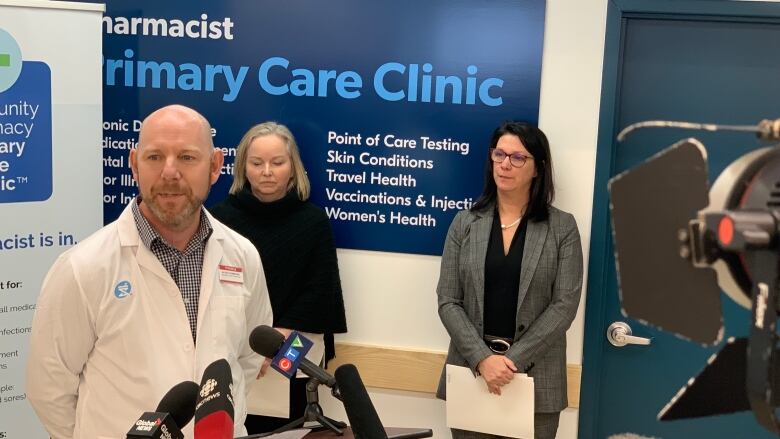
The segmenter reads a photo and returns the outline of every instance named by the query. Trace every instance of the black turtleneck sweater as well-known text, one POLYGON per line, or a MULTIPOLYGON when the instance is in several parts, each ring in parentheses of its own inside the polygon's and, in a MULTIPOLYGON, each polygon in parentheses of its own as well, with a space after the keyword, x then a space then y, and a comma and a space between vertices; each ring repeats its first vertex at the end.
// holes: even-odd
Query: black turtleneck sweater
POLYGON ((257 249, 261 257, 273 312, 274 326, 314 333, 325 333, 326 359, 333 358, 333 334, 346 332, 346 320, 335 247, 332 230, 326 214, 312 203, 299 200, 295 188, 279 201, 265 203, 256 198, 247 185, 239 194, 229 196, 224 201, 210 209, 213 216, 251 241, 257 249))

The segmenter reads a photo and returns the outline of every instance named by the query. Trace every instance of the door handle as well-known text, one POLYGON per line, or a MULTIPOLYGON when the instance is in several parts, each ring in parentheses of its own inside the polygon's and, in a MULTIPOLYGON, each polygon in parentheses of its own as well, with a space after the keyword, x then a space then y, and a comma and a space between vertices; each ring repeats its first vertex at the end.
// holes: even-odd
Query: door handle
POLYGON ((650 345, 652 341, 648 338, 633 336, 631 328, 627 323, 617 321, 611 324, 607 330, 607 340, 613 345, 617 347, 622 347, 629 344, 638 345, 650 345))

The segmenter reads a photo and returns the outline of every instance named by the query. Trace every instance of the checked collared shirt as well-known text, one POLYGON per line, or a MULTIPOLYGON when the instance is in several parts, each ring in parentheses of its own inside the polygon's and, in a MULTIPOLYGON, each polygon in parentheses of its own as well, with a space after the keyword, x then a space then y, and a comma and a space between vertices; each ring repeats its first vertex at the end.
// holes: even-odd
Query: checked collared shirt
POLYGON ((213 231, 208 219, 201 206, 200 223, 195 234, 188 243, 184 251, 180 251, 168 243, 151 225, 140 211, 139 204, 142 200, 138 196, 132 203, 132 213, 142 242, 157 258, 165 268, 181 292, 194 343, 196 339, 196 335, 198 308, 204 253, 207 242, 213 231))

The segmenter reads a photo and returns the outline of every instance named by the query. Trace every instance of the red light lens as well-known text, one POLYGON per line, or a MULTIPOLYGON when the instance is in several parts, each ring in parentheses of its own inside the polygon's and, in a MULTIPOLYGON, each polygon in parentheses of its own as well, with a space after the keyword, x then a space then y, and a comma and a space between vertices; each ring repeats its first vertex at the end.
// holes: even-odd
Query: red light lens
POLYGON ((721 243, 725 245, 730 245, 733 239, 734 235, 734 224, 732 219, 728 216, 723 216, 720 221, 718 228, 718 238, 721 243))

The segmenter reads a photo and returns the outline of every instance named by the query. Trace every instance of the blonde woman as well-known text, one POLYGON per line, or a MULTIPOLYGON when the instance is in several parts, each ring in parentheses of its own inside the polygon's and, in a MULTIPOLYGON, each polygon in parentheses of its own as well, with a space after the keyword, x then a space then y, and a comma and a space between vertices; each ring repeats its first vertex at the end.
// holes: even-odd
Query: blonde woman
MULTIPOLYGON (((328 218, 320 208, 308 201, 310 186, 295 139, 286 126, 273 122, 265 122, 251 128, 243 137, 237 149, 234 171, 234 180, 227 198, 210 211, 215 217, 250 240, 260 253, 273 310, 274 327, 286 334, 293 330, 322 335, 318 341, 325 343, 325 360, 334 357, 333 334, 346 332, 346 321, 333 234, 328 218)), ((305 378, 291 379, 290 419, 249 415, 246 422, 249 434, 268 432, 302 416, 306 407, 305 378)), ((261 371, 262 376, 269 365, 267 360, 261 371)))

